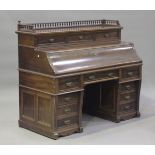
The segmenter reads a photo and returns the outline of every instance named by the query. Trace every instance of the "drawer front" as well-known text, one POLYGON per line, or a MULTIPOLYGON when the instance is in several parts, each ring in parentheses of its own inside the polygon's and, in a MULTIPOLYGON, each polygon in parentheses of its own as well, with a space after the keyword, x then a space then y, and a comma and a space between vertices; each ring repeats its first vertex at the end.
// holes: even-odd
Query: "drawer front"
POLYGON ((119 107, 119 111, 122 112, 136 111, 136 103, 135 102, 131 102, 129 103, 120 105, 119 107))
POLYGON ((58 119, 57 122, 57 128, 61 128, 74 125, 77 124, 78 124, 78 116, 72 116, 74 117, 70 117, 62 119, 58 119))
POLYGON ((120 97, 120 104, 123 104, 128 103, 132 101, 136 101, 136 92, 132 92, 134 93, 129 93, 121 94, 120 97))
POLYGON ((60 116, 69 114, 73 113, 78 112, 78 104, 71 104, 73 105, 59 106, 57 108, 57 116, 60 116))
POLYGON ((60 78, 59 81, 59 90, 61 91, 66 90, 75 89, 78 88, 76 89, 80 88, 81 84, 80 81, 81 83, 80 78, 80 76, 76 76, 74 77, 60 78))
POLYGON ((91 35, 89 34, 79 34, 77 35, 71 35, 67 37, 66 38, 67 41, 70 42, 84 40, 92 40, 93 39, 91 35))
POLYGON ((121 93, 132 92, 136 91, 136 86, 137 88, 136 82, 130 82, 122 84, 121 83, 120 90, 121 93))
POLYGON ((68 35, 67 37, 65 36, 66 37, 59 35, 61 36, 44 36, 38 37, 37 41, 39 45, 40 44, 52 43, 56 43, 65 42, 63 43, 70 42, 78 41, 82 40, 80 41, 85 40, 93 40, 92 36, 89 34, 80 34, 76 35, 68 35))
POLYGON ((92 73, 84 75, 84 81, 92 81, 96 80, 104 78, 102 79, 107 78, 119 77, 118 76, 118 71, 116 70, 110 70, 112 71, 108 71, 100 72, 92 73))
POLYGON ((80 92, 73 92, 75 93, 71 93, 58 96, 58 105, 61 106, 59 105, 73 104, 78 104, 80 101, 80 92))
POLYGON ((106 41, 115 40, 117 39, 118 41, 119 37, 119 32, 117 31, 109 32, 108 30, 107 32, 101 33, 97 33, 96 36, 96 40, 102 40, 100 39, 104 40, 103 39, 106 41))
POLYGON ((126 68, 122 69, 122 77, 120 78, 125 79, 139 78, 140 76, 140 67, 128 67, 130 68, 126 68))
POLYGON ((61 42, 65 42, 65 40, 63 36, 41 36, 37 38, 37 43, 40 44, 53 43, 61 42))

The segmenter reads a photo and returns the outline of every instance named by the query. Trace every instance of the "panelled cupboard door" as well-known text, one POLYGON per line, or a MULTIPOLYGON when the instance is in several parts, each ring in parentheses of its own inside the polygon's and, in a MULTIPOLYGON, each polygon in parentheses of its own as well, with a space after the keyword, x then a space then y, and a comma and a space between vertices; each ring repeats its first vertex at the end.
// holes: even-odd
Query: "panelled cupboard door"
POLYGON ((33 123, 40 126, 41 127, 50 128, 52 129, 54 125, 52 120, 54 116, 52 115, 54 115, 53 110, 54 112, 54 104, 53 106, 54 99, 55 98, 50 95, 48 95, 43 93, 35 92, 35 91, 23 88, 20 88, 20 96, 21 94, 20 101, 20 116, 21 120, 23 120, 27 122, 33 123))
POLYGON ((27 89, 24 89, 20 88, 20 97, 21 95, 20 100, 20 119, 27 121, 34 122, 35 122, 35 118, 36 114, 35 115, 36 99, 35 94, 34 92, 27 89))

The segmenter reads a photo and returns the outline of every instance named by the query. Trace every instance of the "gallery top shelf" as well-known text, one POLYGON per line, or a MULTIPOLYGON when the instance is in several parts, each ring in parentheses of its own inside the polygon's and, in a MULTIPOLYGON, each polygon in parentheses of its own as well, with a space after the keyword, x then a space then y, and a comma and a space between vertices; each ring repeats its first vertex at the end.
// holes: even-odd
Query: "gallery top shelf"
POLYGON ((79 21, 61 22, 43 23, 36 23, 24 24, 20 22, 22 21, 18 21, 18 28, 17 32, 21 32, 38 33, 49 33, 66 32, 83 31, 101 30, 108 29, 123 28, 120 25, 118 20, 108 20, 102 19, 104 20, 95 20, 79 21))

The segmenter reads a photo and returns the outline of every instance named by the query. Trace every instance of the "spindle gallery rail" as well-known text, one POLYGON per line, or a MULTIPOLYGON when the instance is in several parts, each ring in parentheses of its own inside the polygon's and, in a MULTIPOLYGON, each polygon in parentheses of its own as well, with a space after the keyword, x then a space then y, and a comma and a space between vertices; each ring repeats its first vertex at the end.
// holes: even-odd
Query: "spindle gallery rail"
POLYGON ((60 22, 46 23, 42 23, 26 24, 21 24, 21 21, 18 21, 18 30, 32 31, 44 29, 50 29, 67 28, 77 27, 92 26, 116 26, 120 25, 119 22, 120 21, 114 20, 90 20, 86 21, 78 21, 64 22, 60 22))

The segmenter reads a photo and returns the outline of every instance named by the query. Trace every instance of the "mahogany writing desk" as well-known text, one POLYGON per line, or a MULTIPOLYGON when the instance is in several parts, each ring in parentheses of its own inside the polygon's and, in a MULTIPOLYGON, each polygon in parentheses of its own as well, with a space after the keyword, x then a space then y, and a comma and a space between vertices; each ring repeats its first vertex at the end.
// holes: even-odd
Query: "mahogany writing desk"
POLYGON ((51 138, 56 139, 61 136, 65 136, 77 132, 82 132, 82 112, 86 113, 116 122, 140 116, 139 109, 139 98, 141 82, 141 71, 142 61, 137 55, 133 43, 126 43, 121 41, 121 27, 118 20, 92 20, 90 21, 81 21, 63 22, 51 23, 23 24, 19 21, 17 30, 18 38, 19 62, 19 98, 20 113, 19 126, 33 131, 51 138))

